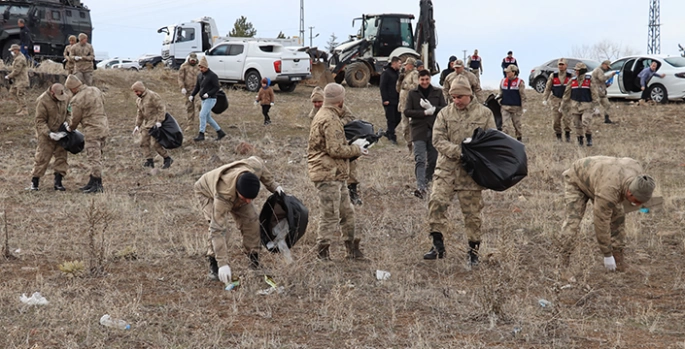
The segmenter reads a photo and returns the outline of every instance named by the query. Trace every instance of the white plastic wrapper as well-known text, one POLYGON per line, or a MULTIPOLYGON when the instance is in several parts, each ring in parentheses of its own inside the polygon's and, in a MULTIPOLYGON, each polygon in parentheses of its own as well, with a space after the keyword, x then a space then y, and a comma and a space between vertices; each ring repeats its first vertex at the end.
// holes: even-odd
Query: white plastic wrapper
POLYGON ((20 301, 25 304, 30 305, 45 305, 49 304, 49 303, 46 298, 43 297, 39 292, 35 292, 31 297, 27 297, 25 293, 20 296, 20 301))

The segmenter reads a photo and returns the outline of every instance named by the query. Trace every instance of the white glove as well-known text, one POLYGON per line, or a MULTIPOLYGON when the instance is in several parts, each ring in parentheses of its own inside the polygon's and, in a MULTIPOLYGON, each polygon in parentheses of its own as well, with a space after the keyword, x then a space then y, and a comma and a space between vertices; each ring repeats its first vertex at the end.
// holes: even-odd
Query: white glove
POLYGON ((184 95, 186 95, 187 91, 185 88, 182 88, 181 93, 184 95))
POLYGON ((616 264, 615 260, 613 256, 609 256, 611 257, 604 257, 604 265, 607 270, 611 271, 615 271, 616 269, 616 264))
POLYGON ((227 284, 232 281, 231 274, 231 270, 229 265, 224 265, 218 269, 218 276, 220 280, 221 281, 226 284, 227 284))
POLYGON ((139 130, 139 126, 135 126, 134 131, 133 129, 132 135, 135 135, 139 130))
POLYGON ((270 103, 270 106, 274 106, 275 103, 271 102, 273 103, 270 103))
POLYGON ((547 106, 548 102, 547 100, 543 100, 542 104, 544 105, 542 106, 547 106))
POLYGON ((50 132, 49 135, 50 138, 55 141, 58 141, 67 135, 66 132, 50 132))
POLYGON ((63 123, 63 124, 65 127, 67 132, 71 132, 71 130, 68 123, 66 122, 63 123))
POLYGON ((78 61, 82 59, 82 57, 80 56, 75 56, 74 59, 76 61, 78 61))
POLYGON ((600 113, 600 109, 598 108, 594 108, 593 113, 599 115, 600 113))
POLYGON ((192 102, 194 97, 192 96, 190 96, 188 97, 189 101, 191 101, 192 102))
POLYGON ((522 112, 524 115, 527 111, 527 109, 523 109, 522 112))
POLYGON ((421 98, 420 102, 420 106, 425 109, 429 109, 434 106, 427 100, 422 98, 421 98))
POLYGON ((9 76, 7 74, 5 77, 6 80, 9 80, 9 76))
POLYGON ((279 185, 276 189, 276 192, 279 194, 283 195, 284 193, 284 191, 282 187, 280 186, 279 185))
POLYGON ((364 155, 368 154, 368 150, 367 148, 370 144, 370 142, 365 139, 361 138, 356 140, 351 144, 357 145, 360 149, 363 155, 364 153, 364 155))
POLYGON ((433 106, 431 106, 431 107, 425 110, 424 109, 424 114, 428 116, 433 115, 435 112, 436 108, 433 106))
POLYGON ((159 128, 163 125, 159 122, 156 122, 155 125, 158 129, 159 128))
POLYGON ((206 93, 204 94, 203 94, 202 98, 206 98, 205 99, 209 97, 207 93, 206 93))
POLYGON ((558 112, 563 113, 563 111, 561 107, 560 109, 559 107, 558 112))

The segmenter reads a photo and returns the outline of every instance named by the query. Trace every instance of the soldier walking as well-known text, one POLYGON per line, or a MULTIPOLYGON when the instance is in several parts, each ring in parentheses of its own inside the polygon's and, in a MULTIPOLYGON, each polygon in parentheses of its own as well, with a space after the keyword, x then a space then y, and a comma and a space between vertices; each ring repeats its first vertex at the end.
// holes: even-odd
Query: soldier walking
POLYGON ((361 234, 355 231, 355 222, 354 209, 348 197, 348 191, 344 190, 349 173, 349 159, 358 157, 368 153, 369 142, 364 139, 360 139, 349 145, 344 135, 343 120, 345 90, 340 84, 330 83, 324 89, 324 102, 322 108, 315 116, 311 124, 307 153, 308 163, 308 173, 317 190, 319 201, 319 217, 317 231, 317 255, 319 259, 330 260, 329 248, 332 240, 341 228, 348 259, 363 259, 364 256, 360 249, 361 234))
POLYGON ((595 156, 577 160, 563 174, 565 190, 564 198, 566 206, 566 219, 563 223, 561 237, 557 239, 561 249, 563 261, 565 265, 569 264, 570 257, 577 243, 579 227, 585 213, 587 202, 593 200, 594 228, 600 250, 604 257, 604 265, 608 271, 625 271, 627 265, 624 260, 625 236, 625 221, 624 202, 633 205, 640 205, 649 201, 656 186, 655 180, 648 175, 644 174, 642 167, 636 160, 629 158, 619 158, 603 156, 595 156))
POLYGON ((518 68, 518 64, 516 59, 513 57, 513 53, 512 51, 508 51, 507 55, 502 61, 501 65, 505 79, 507 76, 506 68, 512 65, 516 66, 516 68, 518 68))
MULTIPOLYGON (((416 59, 410 57, 406 59, 404 64, 405 72, 401 73, 396 86, 399 93, 399 99, 398 110, 401 114, 405 109, 405 105, 409 91, 417 88, 419 81, 418 72, 415 68, 416 59)), ((403 114, 401 124, 403 124, 403 137, 410 152, 412 152, 411 131, 411 127, 409 118, 403 114)))
POLYGON ((84 126, 82 130, 85 140, 85 149, 87 157, 87 161, 90 168, 90 178, 89 183, 79 189, 85 193, 94 193, 103 192, 104 189, 102 183, 103 151, 106 139, 109 133, 108 120, 104 108, 104 97, 101 91, 97 87, 84 85, 75 75, 69 75, 65 83, 65 87, 69 89, 73 95, 70 101, 71 109, 71 120, 67 127, 67 131, 75 130, 80 125, 84 126))
POLYGON ((448 104, 452 102, 452 99, 449 93, 451 83, 458 77, 456 76, 462 76, 466 77, 474 94, 474 98, 476 99, 476 102, 485 102, 485 98, 482 91, 479 81, 478 77, 474 74, 465 69, 464 65, 462 60, 457 60, 452 64, 454 71, 445 78, 442 90, 444 97, 448 104))
POLYGON ((45 173, 52 157, 55 159, 53 166, 54 174, 54 190, 61 191, 66 191, 61 181, 66 175, 68 169, 67 156, 67 151, 59 145, 58 141, 67 135, 65 132, 60 132, 59 127, 68 122, 67 104, 70 96, 66 91, 63 85, 57 83, 52 85, 36 99, 35 127, 37 143, 32 174, 32 183, 28 190, 39 190, 39 180, 45 173))
POLYGON ((599 114, 598 101, 598 90, 596 84, 593 84, 591 74, 587 73, 587 67, 583 62, 578 62, 574 68, 575 74, 570 83, 566 87, 559 112, 569 112, 574 124, 579 145, 583 146, 583 134, 586 138, 588 147, 593 145, 592 132, 592 114, 599 114))
POLYGON ((611 64, 611 60, 606 60, 601 63, 601 65, 594 69, 591 75, 592 77, 592 84, 597 86, 598 92, 599 103, 604 110, 604 123, 608 124, 612 123, 609 116, 609 112, 611 107, 607 95, 607 81, 616 74, 616 71, 609 72, 611 64))
POLYGON ((229 264, 229 257, 227 240, 229 231, 227 223, 229 212, 242 236, 244 253, 248 256, 251 269, 259 268, 259 253, 261 246, 259 219, 257 211, 252 201, 259 193, 262 182, 271 193, 283 193, 282 187, 275 181, 271 172, 267 169, 263 160, 255 156, 246 159, 233 162, 205 173, 194 185, 194 193, 199 201, 202 212, 209 225, 207 242, 209 267, 210 271, 209 278, 227 283, 231 282, 231 270, 229 264))
POLYGON ((502 98, 500 103, 501 107, 503 128, 505 133, 510 134, 508 125, 510 120, 515 130, 515 136, 518 141, 522 141, 522 130, 521 119, 526 110, 525 108, 526 98, 524 91, 526 82, 518 77, 518 67, 515 65, 510 65, 505 69, 506 77, 501 81, 499 94, 502 98))
POLYGON ((84 85, 93 86, 93 76, 92 76, 94 69, 93 63, 94 59, 94 50, 91 44, 88 43, 88 36, 82 32, 78 36, 79 43, 70 48, 70 53, 73 57, 74 61, 74 74, 84 85))
POLYGON ((190 53, 189 57, 186 62, 183 63, 179 69, 178 82, 181 92, 184 97, 187 115, 187 119, 189 123, 194 123, 197 116, 198 107, 196 101, 188 99, 188 93, 194 90, 200 71, 198 64, 198 61, 196 53, 190 53))
POLYGON ((156 139, 148 133, 154 127, 161 127, 166 115, 166 108, 161 98, 157 93, 146 88, 142 81, 138 81, 133 84, 131 88, 137 97, 136 104, 137 108, 136 125, 133 131, 134 136, 139 130, 142 136, 140 146, 143 152, 143 155, 146 160, 142 167, 147 167, 154 168, 154 156, 152 152, 152 148, 165 160, 162 169, 168 169, 174 161, 168 154, 167 149, 160 145, 156 139))
POLYGON ((28 68, 26 58, 20 51, 20 46, 13 43, 9 49, 13 57, 12 70, 5 78, 11 85, 9 92, 12 100, 17 104, 17 108, 15 112, 17 116, 27 116, 28 114, 25 97, 29 85, 28 68))
MULTIPOLYGON (((475 49, 473 55, 469 56, 467 63, 471 71, 477 79, 479 84, 480 82, 480 77, 483 73, 483 69, 482 60, 481 56, 478 55, 478 51, 479 50, 475 49)), ((482 103, 485 100, 481 100, 482 103)))
POLYGON ((428 260, 444 258, 446 251, 442 234, 449 232, 449 224, 447 218, 447 211, 456 192, 464 218, 464 222, 468 244, 468 260, 472 266, 478 264, 478 253, 481 241, 481 212, 483 208, 482 188, 468 174, 460 162, 462 141, 473 134, 474 129, 479 127, 485 129, 495 128, 494 117, 492 111, 473 99, 473 93, 466 78, 459 76, 451 86, 450 95, 454 101, 438 113, 433 129, 433 144, 439 153, 429 203, 429 220, 430 235, 434 241, 431 250, 422 257, 428 260))
POLYGON ((68 41, 69 39, 69 44, 65 46, 65 48, 63 54, 65 61, 65 65, 64 67, 67 72, 67 75, 70 75, 74 73, 74 69, 75 63, 74 57, 71 53, 71 48, 76 44, 77 40, 76 36, 72 35, 70 35, 68 41))
POLYGON ((560 58, 558 62, 558 67, 559 71, 551 75, 548 79, 543 95, 543 105, 551 109, 553 117, 553 129, 556 135, 558 141, 562 141, 562 120, 566 142, 570 142, 571 124, 570 116, 566 113, 563 113, 560 109, 561 104, 565 89, 572 77, 572 74, 567 71, 567 62, 565 58, 560 58))

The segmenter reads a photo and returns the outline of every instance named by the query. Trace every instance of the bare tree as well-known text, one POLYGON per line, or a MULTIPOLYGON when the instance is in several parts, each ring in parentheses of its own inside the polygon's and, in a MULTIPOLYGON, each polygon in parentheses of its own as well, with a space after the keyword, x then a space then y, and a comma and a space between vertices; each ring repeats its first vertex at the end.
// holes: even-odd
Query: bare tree
POLYGON ((613 61, 621 57, 637 54, 637 52, 634 48, 606 39, 591 45, 573 46, 570 53, 572 57, 593 59, 598 61, 609 60, 613 61))

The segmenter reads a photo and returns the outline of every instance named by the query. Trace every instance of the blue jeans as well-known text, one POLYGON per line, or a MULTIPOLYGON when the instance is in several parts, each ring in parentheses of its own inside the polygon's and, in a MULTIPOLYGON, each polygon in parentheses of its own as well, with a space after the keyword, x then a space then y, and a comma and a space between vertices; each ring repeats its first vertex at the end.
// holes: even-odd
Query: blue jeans
POLYGON ((215 105, 217 101, 216 98, 208 98, 203 100, 201 104, 201 110, 199 114, 200 123, 199 128, 200 126, 199 132, 204 133, 206 128, 206 124, 208 123, 218 132, 221 128, 211 116, 211 110, 215 105))
POLYGON ((34 65, 38 65, 38 63, 29 55, 28 50, 21 46, 20 48, 20 52, 24 55, 28 62, 32 63, 34 65))

